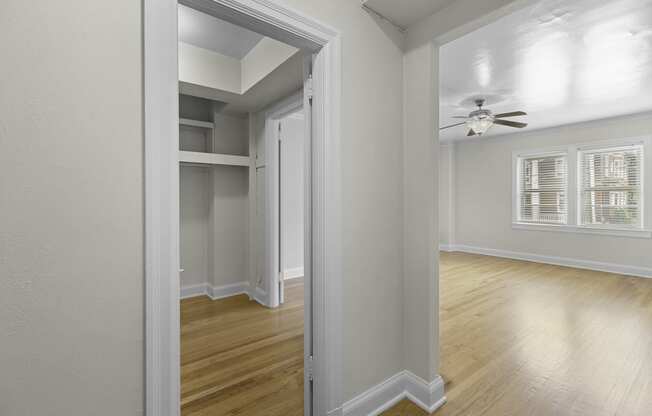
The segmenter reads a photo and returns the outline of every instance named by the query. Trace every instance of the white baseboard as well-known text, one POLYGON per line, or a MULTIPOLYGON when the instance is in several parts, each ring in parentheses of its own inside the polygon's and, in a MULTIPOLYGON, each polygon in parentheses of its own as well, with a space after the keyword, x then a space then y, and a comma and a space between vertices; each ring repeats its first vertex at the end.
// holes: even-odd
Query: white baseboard
POLYGON ((249 282, 239 282, 237 283, 220 286, 213 286, 209 288, 208 295, 213 300, 215 300, 233 296, 243 294, 248 294, 249 290, 249 282))
POLYGON ((269 304, 267 294, 264 290, 257 286, 254 290, 250 290, 249 293, 250 298, 254 299, 255 301, 264 306, 268 306, 269 308, 269 304))
POLYGON ((186 286, 181 288, 180 298, 185 299, 199 296, 208 295, 208 288, 209 286, 206 282, 201 284, 192 285, 186 286))
POLYGON ((242 294, 248 294, 249 290, 249 286, 248 282, 240 282, 221 286, 211 286, 207 283, 200 284, 182 287, 180 297, 181 299, 185 299, 200 296, 208 296, 213 300, 219 299, 242 294))
POLYGON ((408 399, 430 414, 434 412, 445 403, 446 399, 444 389, 444 381, 438 374, 435 379, 429 383, 419 377, 408 371, 405 372, 406 384, 406 395, 408 399))
POLYGON ((304 277, 304 270, 303 266, 298 268, 288 269, 285 270, 283 275, 285 280, 300 278, 304 277))
POLYGON ((652 268, 634 266, 593 261, 551 256, 547 256, 529 253, 518 252, 496 249, 484 248, 465 245, 453 245, 450 251, 456 251, 498 257, 521 260, 549 264, 591 270, 638 277, 652 278, 652 268))
POLYGON ((454 245, 444 244, 440 244, 439 246, 439 250, 442 251, 447 252, 451 252, 455 251, 455 247, 454 245))
POLYGON ((444 395, 444 382, 438 375, 435 380, 429 383, 408 371, 404 370, 368 390, 344 404, 342 410, 342 416, 376 416, 392 407, 403 399, 407 398, 424 410, 431 413, 443 405, 446 399, 444 395))

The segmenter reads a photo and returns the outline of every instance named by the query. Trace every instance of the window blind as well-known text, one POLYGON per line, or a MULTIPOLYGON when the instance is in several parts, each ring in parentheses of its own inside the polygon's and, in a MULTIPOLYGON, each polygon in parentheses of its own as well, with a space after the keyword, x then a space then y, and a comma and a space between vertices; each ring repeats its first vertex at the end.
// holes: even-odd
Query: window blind
POLYGON ((518 191, 518 218, 519 222, 542 224, 568 224, 568 194, 567 190, 568 178, 568 162, 566 154, 557 154, 555 155, 547 155, 524 157, 519 158, 518 191))
POLYGON ((641 208, 642 194, 642 145, 624 147, 596 149, 580 151, 579 159, 580 167, 580 220, 582 225, 593 225, 632 228, 642 228, 641 208))

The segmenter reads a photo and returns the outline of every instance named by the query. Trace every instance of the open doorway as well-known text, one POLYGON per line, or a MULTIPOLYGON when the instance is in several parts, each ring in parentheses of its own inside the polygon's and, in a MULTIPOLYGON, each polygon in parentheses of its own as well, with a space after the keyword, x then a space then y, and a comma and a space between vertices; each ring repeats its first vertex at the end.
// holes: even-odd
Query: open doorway
POLYGON ((304 182, 302 173, 304 161, 304 145, 305 123, 302 107, 279 120, 279 148, 280 184, 280 222, 279 226, 280 234, 280 272, 279 276, 281 283, 279 287, 280 299, 281 304, 285 303, 285 291, 289 288, 303 285, 304 275, 304 182))
POLYGON ((561 2, 531 1, 439 47, 439 120, 440 124, 439 181, 441 348, 441 372, 447 383, 447 412, 454 414, 572 414, 593 415, 607 412, 637 415, 647 413, 652 403, 652 388, 641 388, 638 373, 630 363, 645 361, 651 351, 650 334, 629 322, 650 322, 651 289, 648 257, 650 230, 644 219, 649 213, 650 190, 643 165, 648 162, 652 119, 645 91, 652 91, 652 83, 640 68, 649 68, 649 37, 637 28, 652 15, 651 2, 577 0, 561 2), (622 360, 621 346, 626 346, 629 358, 622 360))
MULTIPOLYGON (((307 52, 303 73, 304 108, 310 108, 307 127, 311 133, 305 152, 310 163, 304 165, 306 176, 305 212, 306 224, 304 232, 308 249, 304 251, 304 378, 304 414, 324 414, 342 404, 341 228, 340 196, 341 192, 341 171, 339 167, 341 68, 341 38, 339 32, 309 17, 277 4, 239 0, 180 0, 181 4, 307 52), (329 199, 318 198, 327 192, 329 199)), ((144 0, 144 23, 145 209, 146 355, 146 414, 179 415, 181 406, 180 345, 180 250, 179 93, 209 100, 229 102, 221 96, 196 94, 193 83, 179 83, 179 59, 178 8, 176 3, 144 0)), ((244 162, 242 157, 249 158, 248 185, 252 185, 256 164, 246 155, 205 155, 201 162, 218 160, 236 165, 244 162)), ((255 217, 255 206, 250 206, 248 218, 255 217)), ((194 73, 211 77, 214 71, 194 73)), ((253 263, 253 257, 249 247, 248 258, 253 263)), ((256 266, 250 264, 247 277, 256 266)), ((249 134, 249 142, 256 138, 249 134)), ((255 131, 252 125, 247 132, 255 131)))
POLYGON ((305 212, 310 206, 305 194, 310 195, 309 164, 304 161, 312 133, 307 127, 311 113, 304 106, 304 83, 309 80, 312 51, 298 48, 191 7, 179 5, 179 105, 180 285, 180 342, 181 416, 202 414, 222 415, 300 415, 312 407, 311 380, 303 366, 312 357, 310 295, 305 302, 311 275, 304 272, 305 254, 304 245, 309 244, 305 212))

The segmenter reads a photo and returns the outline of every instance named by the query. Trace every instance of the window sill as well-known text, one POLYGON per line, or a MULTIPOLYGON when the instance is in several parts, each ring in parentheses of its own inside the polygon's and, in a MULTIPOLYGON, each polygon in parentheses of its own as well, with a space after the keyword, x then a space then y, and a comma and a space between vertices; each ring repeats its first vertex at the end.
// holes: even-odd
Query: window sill
POLYGON ((594 227, 566 225, 518 223, 513 223, 511 228, 518 230, 540 231, 555 232, 561 232, 582 234, 603 235, 605 236, 620 237, 639 238, 646 239, 652 238, 652 230, 636 229, 613 229, 594 227))

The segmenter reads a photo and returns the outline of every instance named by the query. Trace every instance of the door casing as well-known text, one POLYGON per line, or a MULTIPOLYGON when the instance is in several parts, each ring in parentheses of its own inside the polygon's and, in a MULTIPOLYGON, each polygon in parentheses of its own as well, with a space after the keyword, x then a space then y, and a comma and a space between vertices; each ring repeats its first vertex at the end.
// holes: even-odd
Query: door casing
MULTIPOLYGON (((307 148, 310 171, 310 226, 307 231, 311 256, 310 271, 312 277, 310 318, 313 334, 310 340, 313 352, 313 401, 306 404, 305 414, 324 415, 342 407, 342 293, 341 272, 342 268, 340 152, 341 38, 339 32, 309 17, 267 0, 181 0, 180 3, 294 46, 314 51, 312 62, 312 142, 307 148)), ((144 30, 144 64, 145 212, 145 415, 150 416, 174 416, 180 414, 179 220, 178 123, 178 101, 177 0, 144 0, 143 14, 144 30)))

